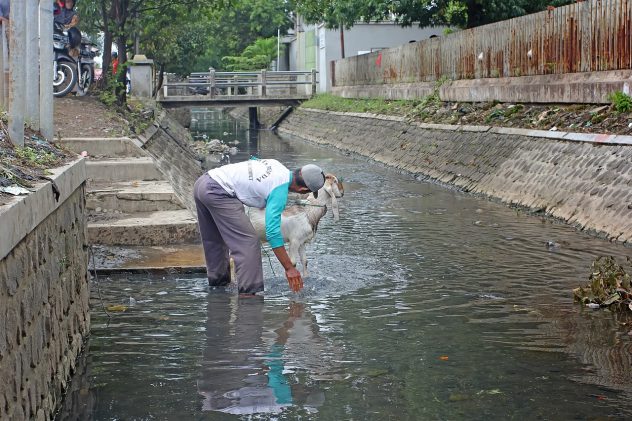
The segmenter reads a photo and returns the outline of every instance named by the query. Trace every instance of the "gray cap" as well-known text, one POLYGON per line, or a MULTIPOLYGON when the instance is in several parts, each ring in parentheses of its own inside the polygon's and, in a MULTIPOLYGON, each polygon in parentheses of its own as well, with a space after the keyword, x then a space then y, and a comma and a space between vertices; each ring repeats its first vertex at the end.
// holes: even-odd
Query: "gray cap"
POLYGON ((313 164, 309 164, 301 167, 301 175, 304 181, 306 186, 309 190, 313 192, 315 198, 318 196, 318 191, 324 184, 325 180, 325 176, 323 170, 319 167, 313 164))

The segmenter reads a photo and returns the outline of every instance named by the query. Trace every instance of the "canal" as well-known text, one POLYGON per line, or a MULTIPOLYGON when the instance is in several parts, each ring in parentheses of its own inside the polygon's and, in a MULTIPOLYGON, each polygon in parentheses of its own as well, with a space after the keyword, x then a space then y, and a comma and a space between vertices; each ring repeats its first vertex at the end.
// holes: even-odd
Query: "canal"
POLYGON ((571 289, 586 283, 592 261, 599 255, 612 255, 622 262, 631 250, 594 238, 565 225, 418 179, 360 158, 265 131, 249 137, 246 122, 204 117, 200 113, 195 120, 206 121, 196 134, 238 143, 239 153, 230 158, 233 162, 254 155, 277 158, 291 167, 314 162, 343 180, 346 193, 340 202, 341 220, 335 224, 330 213, 322 219, 314 242, 308 248, 310 275, 301 294, 289 294, 283 272, 271 252, 263 255, 266 280, 266 298, 239 299, 233 291, 209 291, 205 277, 192 275, 100 277, 91 284, 92 332, 58 419, 131 420, 315 419, 330 420, 505 420, 632 419, 632 341, 630 320, 605 310, 593 311, 573 303, 571 289), (123 304, 128 310, 105 315, 102 305, 123 304))

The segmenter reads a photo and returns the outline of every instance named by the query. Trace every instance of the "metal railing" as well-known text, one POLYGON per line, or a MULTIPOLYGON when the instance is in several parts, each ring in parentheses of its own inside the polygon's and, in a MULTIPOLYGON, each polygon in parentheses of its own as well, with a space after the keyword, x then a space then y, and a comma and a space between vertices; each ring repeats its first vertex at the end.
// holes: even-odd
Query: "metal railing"
POLYGON ((184 81, 169 82, 166 75, 162 90, 162 100, 172 97, 195 96, 203 96, 209 99, 229 99, 237 97, 260 98, 277 98, 281 97, 294 98, 308 98, 316 93, 318 80, 316 70, 308 71, 270 71, 264 70, 256 72, 217 72, 212 69, 208 72, 193 73, 184 81))

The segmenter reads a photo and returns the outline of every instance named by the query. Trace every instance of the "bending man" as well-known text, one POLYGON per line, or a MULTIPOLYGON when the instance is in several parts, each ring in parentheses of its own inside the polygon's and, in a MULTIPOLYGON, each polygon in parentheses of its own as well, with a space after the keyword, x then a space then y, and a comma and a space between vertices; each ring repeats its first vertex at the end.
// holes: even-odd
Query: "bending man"
POLYGON ((229 249, 235 263, 239 293, 252 294, 264 290, 260 243, 258 236, 244 210, 243 205, 259 208, 265 208, 266 226, 266 238, 279 261, 284 268, 290 289, 296 293, 303 288, 303 282, 299 272, 292 264, 285 248, 281 228, 281 214, 286 205, 288 192, 302 193, 317 192, 324 184, 325 176, 321 168, 313 164, 306 165, 299 169, 291 171, 274 159, 252 159, 247 161, 215 168, 202 175, 195 183, 194 192, 200 230, 204 249, 209 286, 224 286, 230 282, 229 267, 229 249))

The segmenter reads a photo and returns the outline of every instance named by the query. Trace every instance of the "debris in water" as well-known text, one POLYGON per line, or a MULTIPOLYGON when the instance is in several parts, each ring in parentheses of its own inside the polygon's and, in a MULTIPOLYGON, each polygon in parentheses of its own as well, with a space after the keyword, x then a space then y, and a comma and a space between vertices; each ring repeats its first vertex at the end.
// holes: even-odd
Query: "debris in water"
MULTIPOLYGON (((622 266, 618 264, 615 258, 611 256, 600 256, 593 263, 588 285, 574 289, 573 293, 575 301, 585 304, 590 308, 608 307, 615 305, 615 308, 622 310, 626 308, 632 310, 632 300, 631 277, 622 266)), ((631 258, 627 258, 628 265, 631 258)))
POLYGON ((122 312, 126 311, 127 307, 123 305, 110 305, 106 307, 108 311, 113 312, 122 312))
POLYGON ((445 356, 440 356, 439 359, 443 361, 447 361, 449 360, 449 356, 447 356, 443 355, 445 356))

